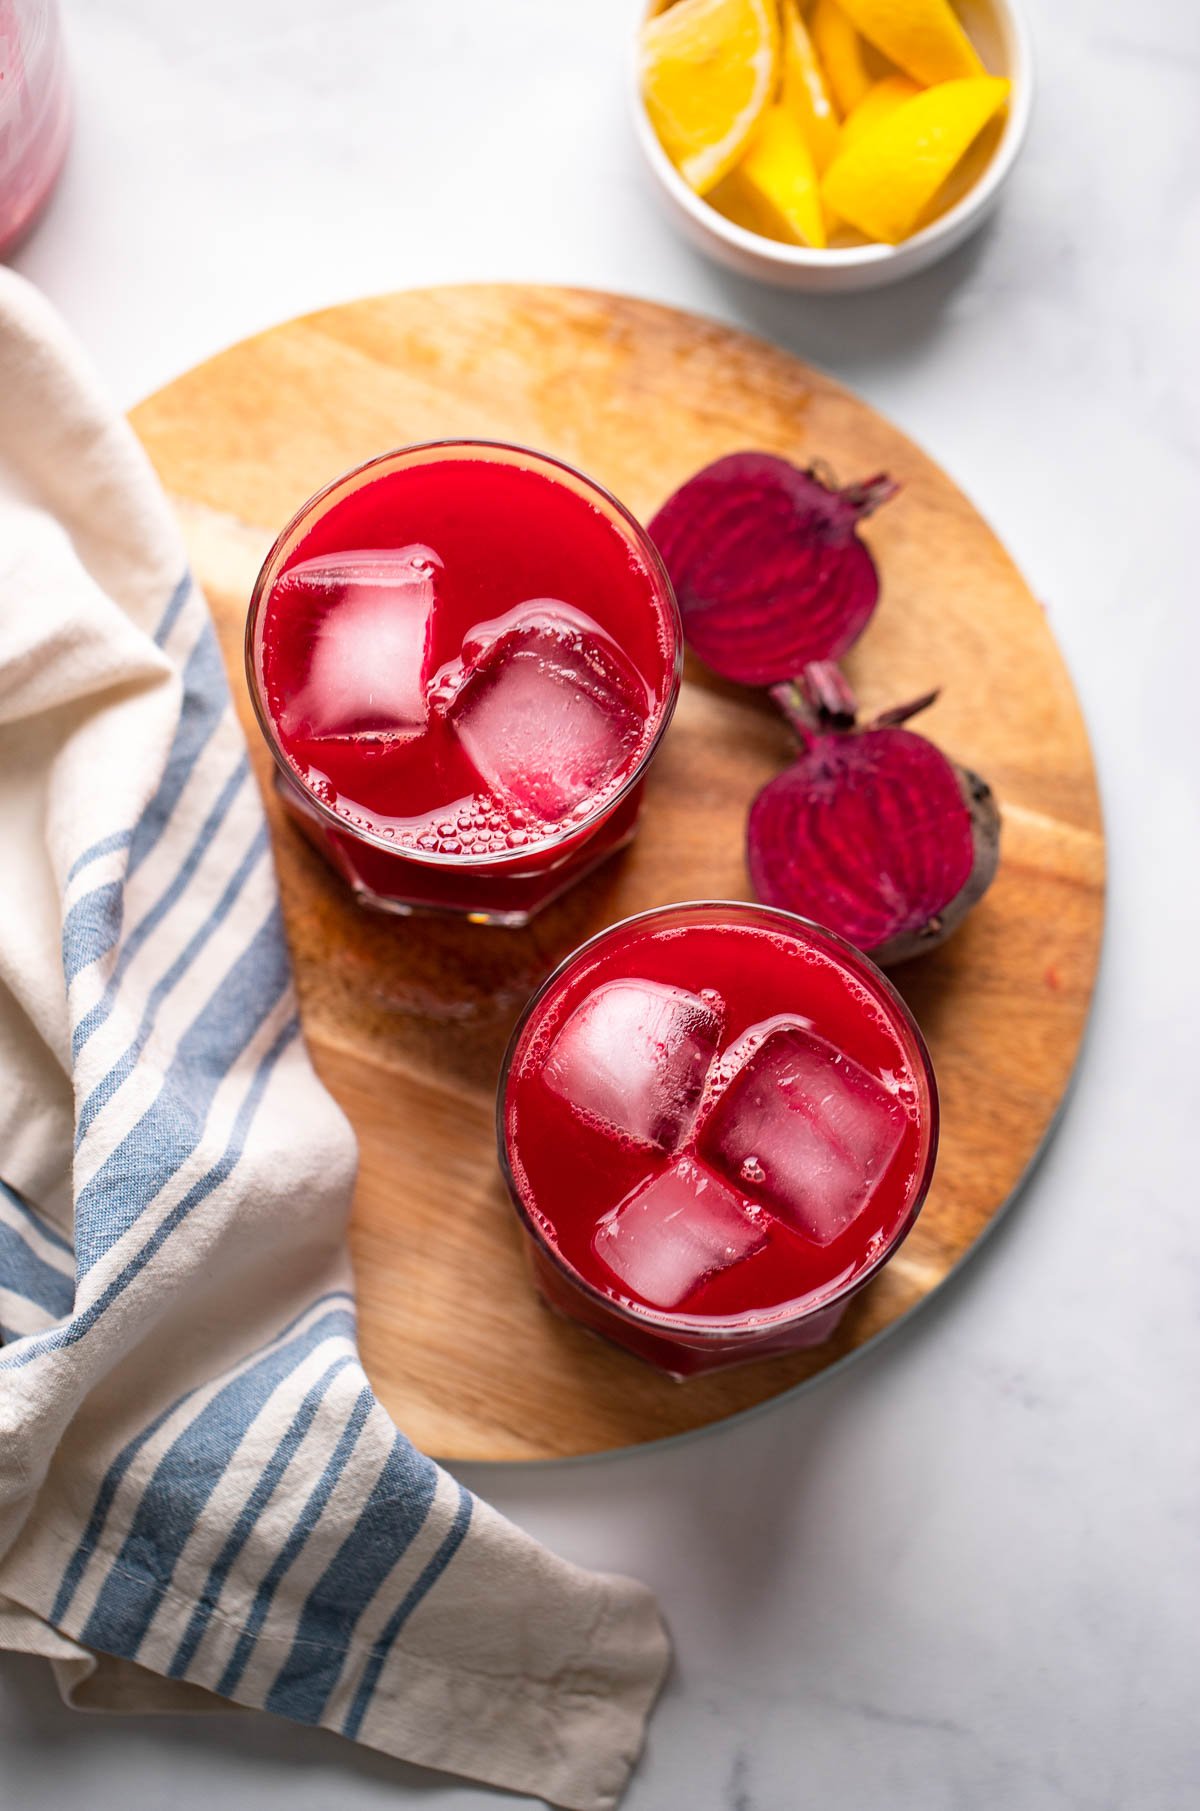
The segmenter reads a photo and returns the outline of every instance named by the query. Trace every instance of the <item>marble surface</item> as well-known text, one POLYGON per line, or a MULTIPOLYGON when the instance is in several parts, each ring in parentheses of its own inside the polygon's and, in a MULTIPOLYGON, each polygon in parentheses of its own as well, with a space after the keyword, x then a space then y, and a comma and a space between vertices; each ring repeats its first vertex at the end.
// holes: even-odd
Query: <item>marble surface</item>
MULTIPOLYGON (((920 439, 981 504, 1043 597, 1072 664, 1096 741, 1112 848, 1111 918, 1095 1017, 1066 1118, 1020 1201, 983 1252, 907 1327, 847 1370, 755 1419, 672 1448, 575 1466, 463 1474, 515 1519, 580 1562, 641 1575, 661 1593, 679 1656, 627 1803, 629 1811, 960 1811, 1179 1811, 1200 1801, 1195 1632, 1200 1605, 1197 1299, 1200 1270, 1196 1144, 1198 793, 1193 706, 1200 651, 1193 537, 1200 472, 1200 400, 1194 326, 1200 294, 1200 25, 1187 0, 1030 0, 1041 90, 1029 147, 995 223, 947 263, 892 293, 811 302, 758 290, 699 261, 660 221, 626 132, 623 85, 630 0, 338 0, 211 0, 204 8, 137 0, 67 0, 80 107, 75 147, 58 202, 17 263, 53 296, 127 403, 228 341, 289 314, 372 290, 461 278, 534 278, 615 287, 707 311, 763 332, 833 370, 920 439)), ((64 1710, 38 1665, 0 1658, 0 1806, 48 1811, 85 1799, 100 1811, 418 1808, 487 1811, 502 1798, 259 1716, 168 1722, 90 1720, 64 1710)))

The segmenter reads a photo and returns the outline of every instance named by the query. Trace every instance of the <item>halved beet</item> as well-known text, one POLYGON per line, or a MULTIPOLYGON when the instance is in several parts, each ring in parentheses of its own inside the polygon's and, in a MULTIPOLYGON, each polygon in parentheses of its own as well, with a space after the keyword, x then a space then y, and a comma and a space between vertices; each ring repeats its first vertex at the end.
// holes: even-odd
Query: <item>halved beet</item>
POLYGON ((859 638, 876 605, 880 586, 873 558, 856 533, 858 522, 895 493, 897 485, 884 475, 839 490, 818 467, 805 470, 772 453, 745 452, 728 455, 705 467, 673 494, 649 524, 675 589, 687 641, 701 660, 722 677, 760 687, 795 677, 811 662, 835 660, 859 638))
POLYGON ((993 794, 984 780, 951 760, 925 738, 900 726, 904 719, 932 701, 931 696, 889 713, 868 727, 838 726, 820 700, 828 677, 806 675, 803 687, 775 687, 773 694, 801 736, 802 749, 795 763, 763 787, 751 807, 747 829, 748 865, 754 891, 767 904, 798 912, 832 928, 881 963, 896 963, 935 947, 953 931, 989 886, 998 865, 1000 818, 993 794))

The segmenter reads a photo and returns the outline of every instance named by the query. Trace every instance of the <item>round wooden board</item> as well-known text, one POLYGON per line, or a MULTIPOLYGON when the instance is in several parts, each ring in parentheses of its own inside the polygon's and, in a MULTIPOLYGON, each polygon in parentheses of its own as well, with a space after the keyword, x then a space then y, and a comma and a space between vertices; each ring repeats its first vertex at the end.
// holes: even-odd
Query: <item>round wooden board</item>
POLYGON ((779 350, 708 320, 612 295, 533 287, 464 286, 382 296, 296 320, 232 347, 139 405, 132 420, 180 513, 197 575, 211 602, 261 784, 272 769, 250 713, 242 672, 242 629, 251 582, 275 532, 310 493, 345 468, 394 445, 457 436, 523 441, 578 464, 646 518, 698 465, 738 447, 827 461, 844 481, 886 469, 904 490, 867 528, 883 576, 882 607, 846 666, 867 713, 939 685, 945 689, 920 728, 994 784, 1004 812, 1002 868, 988 896, 945 948, 894 973, 929 1040, 940 1083, 944 1126, 937 1180, 913 1235, 823 1348, 678 1386, 539 1307, 495 1161, 492 1106, 500 1056, 522 1002, 561 955, 608 922, 672 899, 748 896, 742 853, 745 810, 758 786, 789 759, 788 735, 762 700, 690 668, 676 717, 652 772, 637 842, 522 932, 361 913, 265 792, 307 1038, 317 1068, 356 1126, 362 1154, 352 1229, 364 1363, 384 1403, 419 1446, 447 1459, 525 1460, 583 1454, 682 1433, 766 1401, 835 1363, 916 1307, 974 1245, 1016 1189, 1058 1110, 1082 1036, 1097 963, 1103 915, 1103 835, 1089 744, 1064 665, 1038 605, 998 541, 961 493, 913 444, 856 397, 779 350))

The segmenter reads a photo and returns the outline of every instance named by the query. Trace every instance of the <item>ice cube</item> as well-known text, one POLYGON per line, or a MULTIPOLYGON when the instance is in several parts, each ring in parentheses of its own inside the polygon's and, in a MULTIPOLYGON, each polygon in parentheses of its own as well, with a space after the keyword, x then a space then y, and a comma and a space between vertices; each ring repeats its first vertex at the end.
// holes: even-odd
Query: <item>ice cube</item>
POLYGON ((303 684, 288 699, 279 717, 284 733, 318 740, 346 736, 405 739, 421 732, 427 720, 426 684, 438 557, 428 546, 413 544, 400 549, 364 550, 317 557, 289 569, 276 587, 273 604, 293 630, 310 623, 311 651, 303 684))
POLYGON ((555 824, 596 793, 626 765, 640 741, 646 712, 645 691, 608 637, 589 619, 554 600, 536 600, 468 637, 467 664, 447 712, 468 758, 491 790, 544 824, 555 824))
POLYGON ((552 1045, 543 1073, 546 1085, 584 1117, 613 1132, 673 1152, 690 1134, 705 1080, 722 1034, 723 1009, 679 987, 642 979, 623 979, 602 984, 569 1016, 552 1045))
POLYGON ((823 1247, 839 1236, 865 1208, 900 1144, 905 1122, 903 1108, 881 1082, 837 1048, 799 1023, 783 1024, 756 1045, 749 1035, 750 1053, 708 1113, 701 1127, 699 1147, 713 1166, 762 1201, 805 1238, 823 1247))
POLYGON ((592 1250, 630 1293, 656 1308, 671 1309, 683 1302, 705 1279, 754 1254, 766 1244, 768 1234, 765 1214, 756 1215, 725 1182, 686 1156, 643 1183, 597 1225, 592 1250))

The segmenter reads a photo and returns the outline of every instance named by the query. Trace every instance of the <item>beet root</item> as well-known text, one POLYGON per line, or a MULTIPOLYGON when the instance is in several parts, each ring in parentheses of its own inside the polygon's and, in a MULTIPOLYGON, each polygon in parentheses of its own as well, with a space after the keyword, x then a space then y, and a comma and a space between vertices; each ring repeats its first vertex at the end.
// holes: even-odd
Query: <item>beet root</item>
POLYGON ((931 696, 889 713, 866 727, 855 727, 843 680, 841 702, 830 674, 809 671, 799 685, 773 688, 772 695, 795 727, 802 746, 796 762, 761 789, 750 810, 747 831, 748 866, 754 891, 764 903, 800 913, 833 929, 881 964, 896 964, 934 948, 948 937, 990 885, 998 866, 1000 814, 987 782, 949 759, 927 739, 901 726, 906 718, 933 701, 931 696))
POLYGON ((649 527, 675 588, 687 642, 698 657, 718 675, 751 686, 767 686, 796 677, 809 663, 836 660, 858 639, 877 605, 880 581, 872 556, 857 534, 857 524, 896 492, 897 486, 883 475, 838 490, 828 473, 814 466, 807 471, 772 453, 744 452, 725 456, 699 471, 667 500, 649 527))

